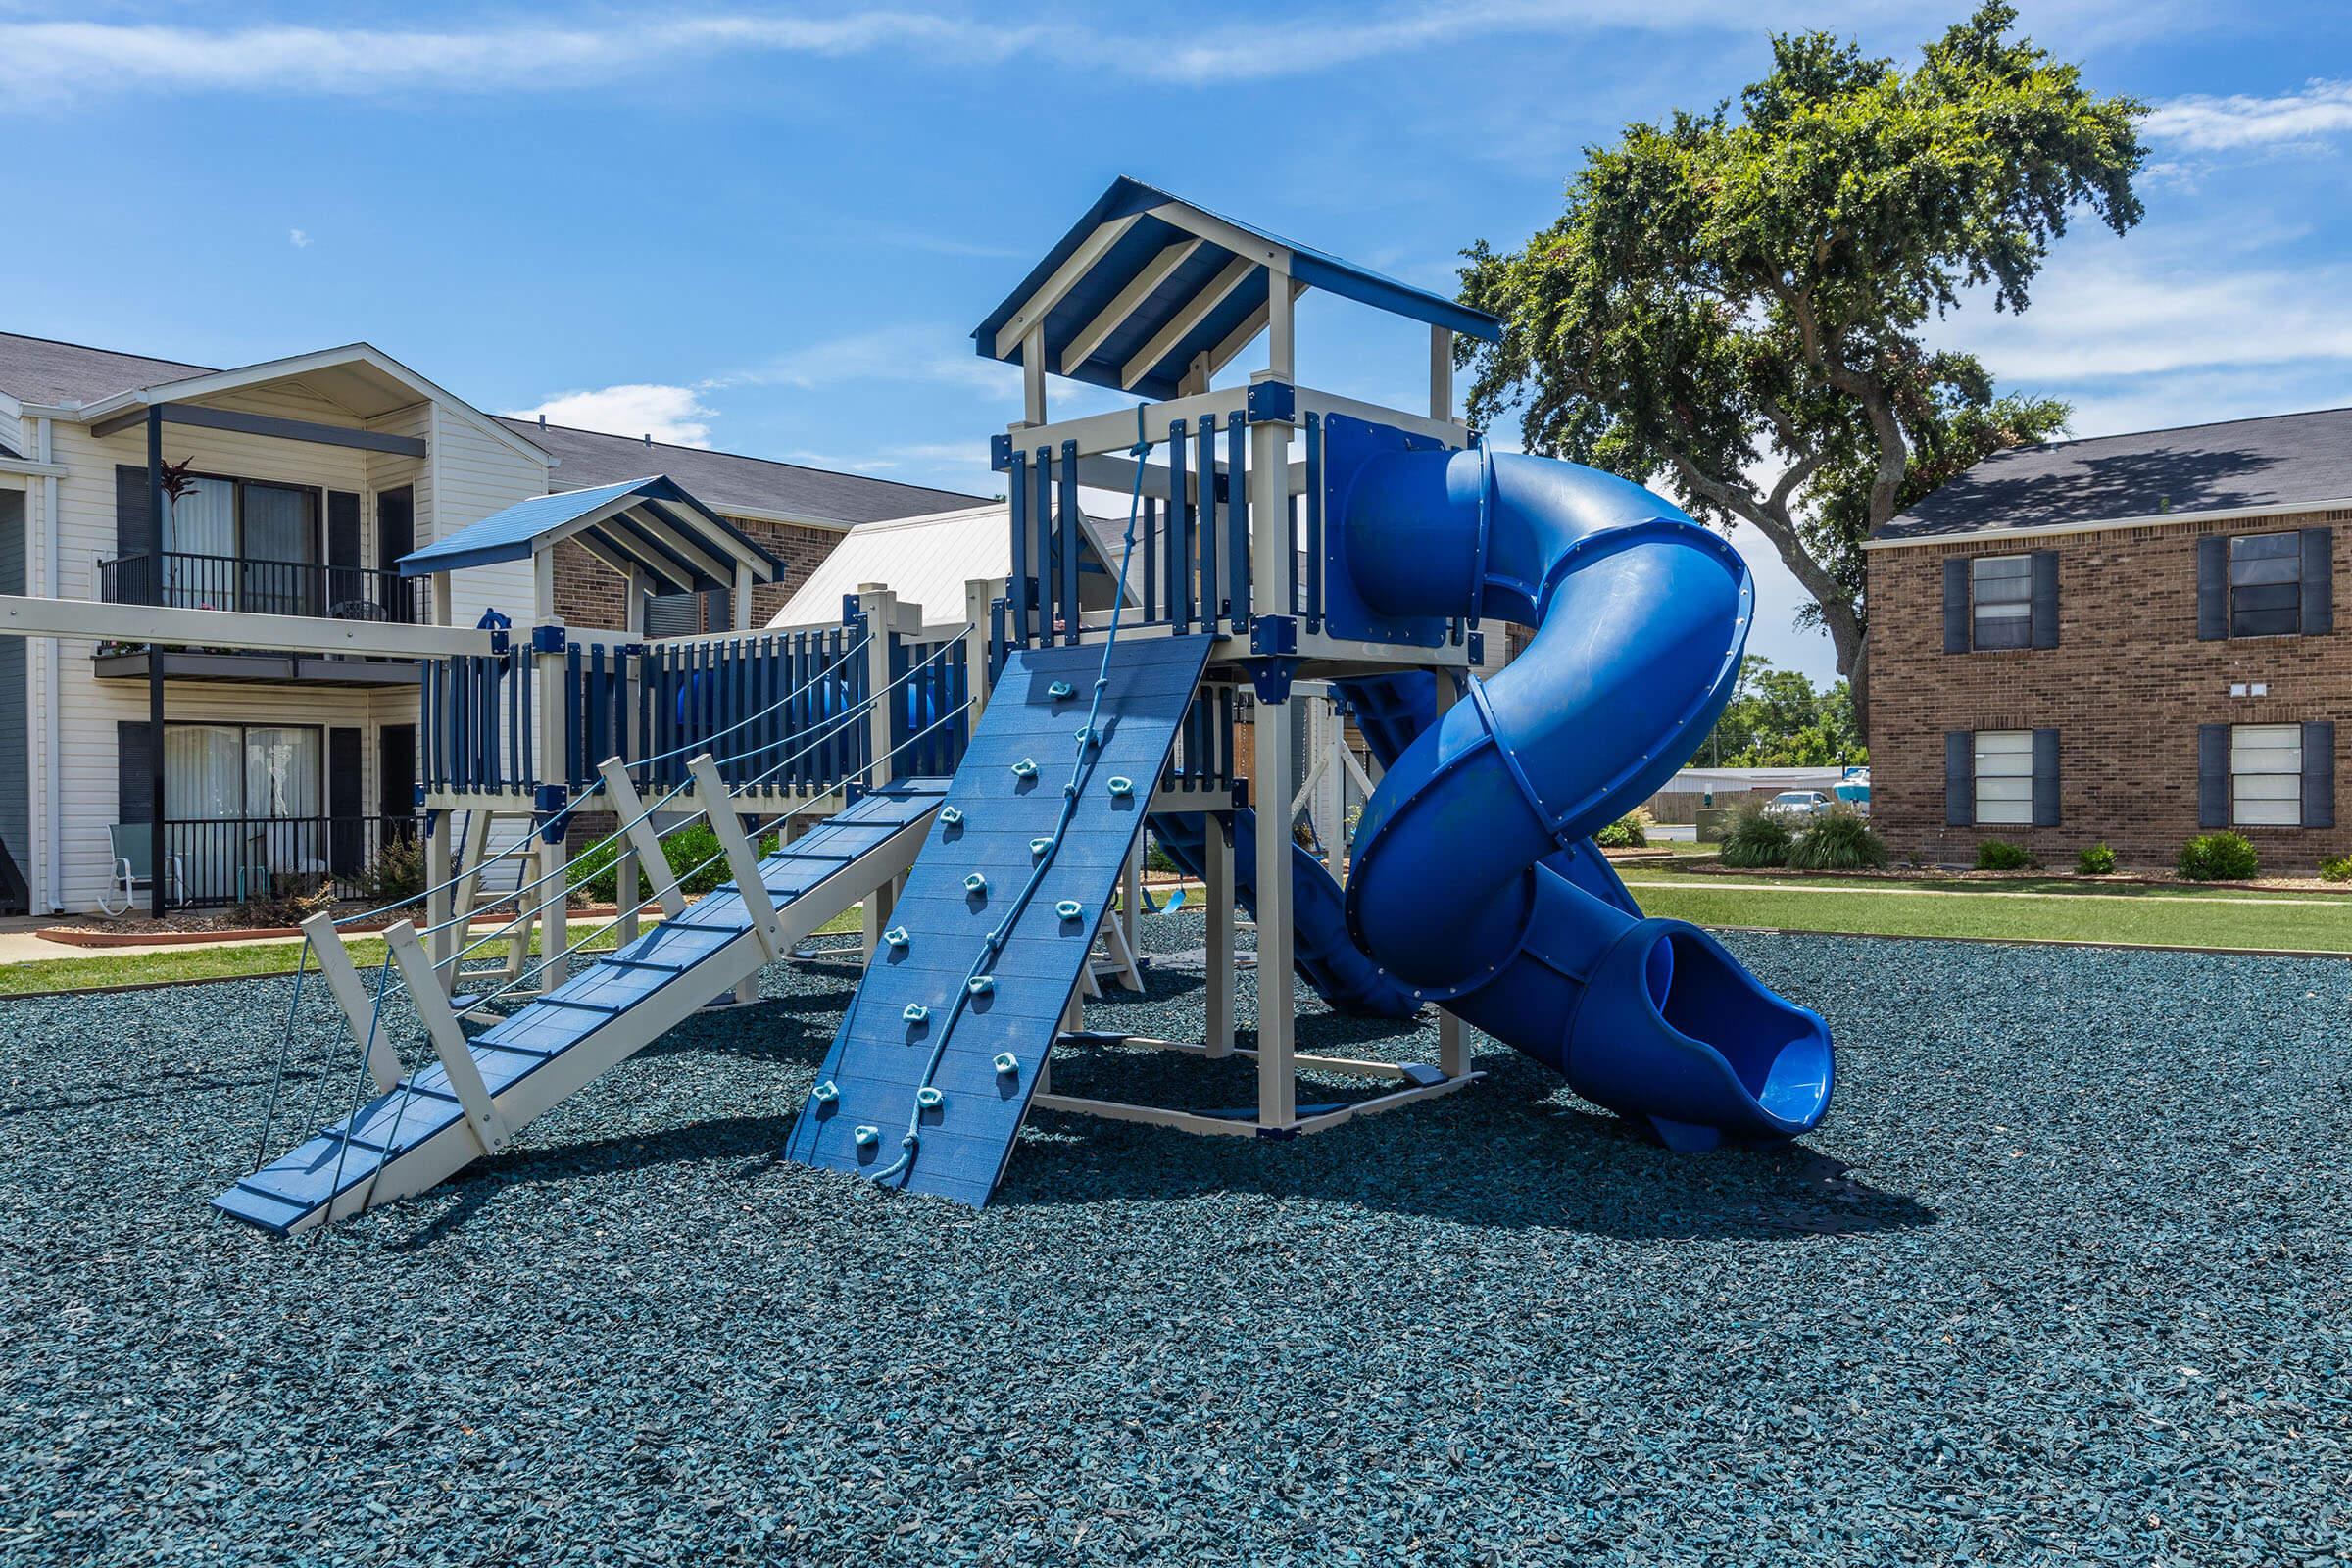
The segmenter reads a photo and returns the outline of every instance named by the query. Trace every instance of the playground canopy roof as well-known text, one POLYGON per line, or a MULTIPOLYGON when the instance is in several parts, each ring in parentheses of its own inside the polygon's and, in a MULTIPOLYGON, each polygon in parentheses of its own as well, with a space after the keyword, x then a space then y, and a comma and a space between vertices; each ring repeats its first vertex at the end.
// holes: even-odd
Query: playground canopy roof
POLYGON ((1491 316, 1195 205, 1159 189, 1122 175, 972 333, 980 356, 1011 364, 1024 364, 1024 339, 1042 321, 1046 368, 1075 379, 1153 399, 1175 397, 1194 357, 1206 352, 1212 375, 1266 327, 1272 270, 1286 270, 1295 295, 1310 286, 1480 340, 1497 341, 1502 323, 1491 316))
POLYGON ((666 476, 657 475, 526 499, 400 559, 400 571, 410 577, 528 559, 538 550, 571 537, 607 565, 626 575, 633 564, 645 570, 666 593, 734 586, 738 566, 748 568, 755 581, 774 581, 782 572, 781 563, 666 476))

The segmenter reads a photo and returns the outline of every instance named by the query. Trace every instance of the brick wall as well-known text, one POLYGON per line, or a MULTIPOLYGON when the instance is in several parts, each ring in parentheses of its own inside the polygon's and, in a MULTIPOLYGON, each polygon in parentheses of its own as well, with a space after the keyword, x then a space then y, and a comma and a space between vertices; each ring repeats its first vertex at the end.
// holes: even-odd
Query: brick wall
MULTIPOLYGON (((555 561, 556 610, 567 625, 612 630, 625 627, 627 580, 588 553, 577 541, 568 540, 557 545, 555 561)), ((780 560, 785 571, 775 583, 760 585, 754 592, 752 625, 764 625, 842 539, 843 531, 800 525, 730 518, 736 528, 780 560)))
MULTIPOLYGON (((2338 823, 2347 823, 2340 802, 2352 736, 2352 600, 2340 563, 2334 574, 2335 633, 2325 635, 2198 641, 2196 541, 2201 537, 2335 523, 2339 563, 2351 514, 2294 514, 2257 521, 2106 530, 2014 541, 1909 546, 1869 552, 1873 818, 1898 857, 1973 863, 1979 841, 1993 837, 2024 845, 2046 865, 2071 868, 2078 849, 2103 839, 2129 865, 2169 865, 2198 826, 2198 726, 2337 720, 2338 823), (1947 557, 2018 553, 2053 549, 2059 569, 2059 646, 2053 649, 1945 654, 1943 650, 1942 574, 1947 557), (2060 826, 1946 826, 1943 736, 1949 730, 2057 728, 2060 752, 2060 826), (2232 683, 2268 683, 2265 698, 2231 698, 2232 683)), ((2330 829, 2240 827, 2273 872, 2308 874, 2322 856, 2352 853, 2352 825, 2330 829)))

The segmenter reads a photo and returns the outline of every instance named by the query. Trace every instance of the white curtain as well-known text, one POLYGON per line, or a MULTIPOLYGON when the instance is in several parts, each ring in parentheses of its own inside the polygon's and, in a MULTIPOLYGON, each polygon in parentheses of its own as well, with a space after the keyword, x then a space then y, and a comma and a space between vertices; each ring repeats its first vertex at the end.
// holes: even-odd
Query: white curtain
POLYGON ((164 745, 167 822, 174 824, 218 824, 173 826, 167 829, 168 850, 179 857, 188 894, 198 900, 236 896, 238 867, 244 856, 243 828, 233 820, 243 816, 244 760, 241 732, 236 726, 167 724, 164 745))
POLYGON ((169 563, 169 603, 183 608, 236 609, 239 583, 233 558, 236 554, 235 484, 225 480, 196 479, 190 492, 174 500, 166 499, 169 521, 162 548, 176 555, 223 559, 174 560, 169 563))

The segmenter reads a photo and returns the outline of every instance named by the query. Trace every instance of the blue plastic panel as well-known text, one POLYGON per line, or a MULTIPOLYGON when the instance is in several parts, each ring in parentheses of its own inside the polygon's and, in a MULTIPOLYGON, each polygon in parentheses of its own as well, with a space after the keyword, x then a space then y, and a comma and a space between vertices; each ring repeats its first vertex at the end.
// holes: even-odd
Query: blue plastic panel
POLYGON ((1324 528, 1325 627, 1333 636, 1375 643, 1419 647, 1441 647, 1448 632, 1448 619, 1445 615, 1390 616, 1374 612, 1357 590, 1348 564, 1349 530, 1343 524, 1348 514, 1348 500, 1363 469, 1373 459, 1391 452, 1447 450, 1437 439, 1333 413, 1321 418, 1324 447, 1321 466, 1325 521, 1324 528))
POLYGON ((1000 1177, 1105 906, 1141 831, 1151 781, 1158 777, 1206 660, 1210 638, 1128 639, 1111 645, 1096 748, 1060 847, 986 970, 996 983, 986 996, 968 997, 963 986, 1039 860, 1029 846, 1055 830, 1104 647, 1098 644, 1011 653, 947 797, 961 821, 936 818, 893 916, 909 941, 877 952, 819 1074, 840 1091, 832 1103, 805 1105, 789 1145, 790 1158, 823 1168, 872 1173, 896 1161, 935 1049, 940 1062, 927 1081, 944 1093, 944 1104, 922 1113, 914 1160, 891 1183, 981 1206, 1000 1177), (860 1149, 853 1134, 862 1124, 879 1129, 879 1141, 860 1149), (1133 793, 1114 797, 1107 784, 1114 775, 1138 781, 1133 793), (1000 1074, 993 1062, 1001 1052, 1017 1057, 1018 1070, 1000 1074), (1079 918, 1063 919, 1055 907, 1066 900, 1081 906, 1079 918), (986 891, 967 892, 966 879, 977 871, 986 891), (924 1010, 922 1021, 906 1020, 910 1003, 924 1010), (1069 697, 1052 696, 1056 681, 1068 683, 1069 697), (1027 777, 1013 769, 1023 760, 1036 765, 1027 777))

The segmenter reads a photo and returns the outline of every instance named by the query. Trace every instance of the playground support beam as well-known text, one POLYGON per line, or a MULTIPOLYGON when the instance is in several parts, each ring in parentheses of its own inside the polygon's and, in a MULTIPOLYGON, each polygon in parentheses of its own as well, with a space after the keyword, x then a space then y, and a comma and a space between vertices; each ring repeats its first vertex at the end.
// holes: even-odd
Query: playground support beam
POLYGON ((1206 908, 1206 1055, 1221 1059, 1233 1051, 1236 982, 1233 946, 1235 919, 1235 866, 1230 815, 1206 812, 1203 839, 1203 896, 1206 908))
MULTIPOLYGON (((1290 823, 1282 813, 1289 801, 1294 750, 1288 700, 1268 701, 1261 691, 1253 725, 1253 793, 1268 814, 1256 835, 1254 878, 1258 937, 1257 1004, 1260 1128, 1287 1129, 1296 1121, 1294 921, 1290 823)), ((1278 589, 1295 577, 1294 542, 1289 526, 1288 453, 1295 429, 1289 422, 1269 421, 1250 426, 1250 511, 1251 523, 1251 581, 1279 614, 1285 608, 1278 589)))
MULTIPOLYGON (((1461 1079, 1468 1073, 1470 1060, 1464 1034, 1464 1025, 1458 1016, 1441 1006, 1439 1010, 1440 1070, 1449 1079, 1461 1079)), ((1435 710, 1438 720, 1459 698, 1453 679, 1441 671, 1435 679, 1435 710)))

